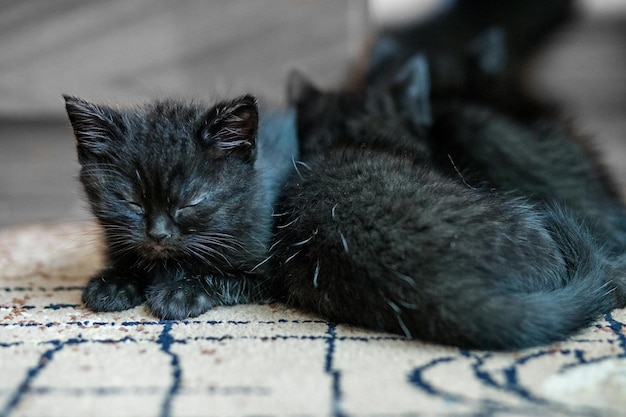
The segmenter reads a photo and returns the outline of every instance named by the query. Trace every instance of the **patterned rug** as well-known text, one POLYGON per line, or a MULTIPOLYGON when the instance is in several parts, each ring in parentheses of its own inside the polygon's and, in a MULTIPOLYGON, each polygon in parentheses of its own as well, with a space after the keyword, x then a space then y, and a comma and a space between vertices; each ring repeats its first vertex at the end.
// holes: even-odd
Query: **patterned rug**
POLYGON ((94 314, 80 306, 81 287, 101 263, 97 230, 92 224, 74 223, 55 225, 38 225, 0 230, 0 417, 179 416, 564 416, 626 416, 626 310, 616 310, 574 338, 560 344, 510 353, 460 350, 431 345, 336 324, 277 305, 252 305, 214 309, 197 318, 185 321, 158 321, 143 307, 120 313, 94 314))

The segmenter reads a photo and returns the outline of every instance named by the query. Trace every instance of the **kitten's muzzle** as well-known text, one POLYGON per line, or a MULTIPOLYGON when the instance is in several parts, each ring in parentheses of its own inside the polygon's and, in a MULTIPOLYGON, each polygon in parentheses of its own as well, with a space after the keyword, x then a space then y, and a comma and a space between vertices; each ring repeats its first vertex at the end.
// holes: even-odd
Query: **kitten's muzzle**
POLYGON ((155 217, 148 222, 148 228, 147 233, 149 238, 155 243, 159 246, 165 243, 173 237, 174 230, 174 226, 168 216, 163 214, 153 216, 155 217))
POLYGON ((146 233, 148 237, 145 248, 145 255, 154 258, 165 258, 169 257, 176 246, 174 240, 174 228, 175 226, 167 215, 157 215, 150 218, 147 223, 147 229, 146 233))

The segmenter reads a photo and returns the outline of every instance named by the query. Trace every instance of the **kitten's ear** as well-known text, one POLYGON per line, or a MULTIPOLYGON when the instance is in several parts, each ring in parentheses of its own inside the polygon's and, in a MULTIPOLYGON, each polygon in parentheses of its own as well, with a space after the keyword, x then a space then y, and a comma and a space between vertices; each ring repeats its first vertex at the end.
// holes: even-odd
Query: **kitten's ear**
POLYGON ((259 118, 257 101, 252 95, 246 95, 232 101, 217 104, 207 115, 205 125, 202 129, 200 136, 204 144, 208 145, 214 156, 219 157, 229 154, 233 154, 248 158, 252 157, 256 142, 256 137, 259 118))
POLYGON ((289 105, 295 106, 303 101, 312 99, 320 94, 320 90, 314 85, 312 81, 298 70, 292 70, 288 76, 287 87, 287 100, 289 105))
POLYGON ((107 107, 93 104, 79 98, 66 95, 64 96, 67 114, 73 128, 77 143, 77 150, 79 162, 83 165, 88 162, 100 160, 104 157, 112 154, 117 144, 120 140, 122 132, 116 120, 120 118, 116 111, 107 107))
POLYGON ((409 60, 398 72, 392 81, 391 90, 400 100, 400 105, 404 112, 407 113, 412 121, 421 126, 430 126, 432 122, 431 93, 430 95, 431 85, 429 63, 427 57, 421 54, 417 54, 409 60))

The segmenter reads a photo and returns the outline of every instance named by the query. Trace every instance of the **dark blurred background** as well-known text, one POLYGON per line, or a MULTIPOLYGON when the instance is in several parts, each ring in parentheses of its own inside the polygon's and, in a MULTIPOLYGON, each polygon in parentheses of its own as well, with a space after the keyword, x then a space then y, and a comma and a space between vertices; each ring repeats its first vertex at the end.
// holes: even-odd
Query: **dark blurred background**
MULTIPOLYGON (((132 103, 155 97, 172 96, 212 100, 251 91, 278 106, 283 103, 285 77, 291 68, 301 68, 320 85, 330 87, 340 84, 349 66, 360 55, 367 37, 380 25, 422 14, 439 4, 437 0, 183 0, 0 0, 0 228, 30 222, 63 222, 89 218, 76 177, 78 166, 75 160, 73 138, 64 114, 62 93, 77 95, 90 100, 112 103, 132 103)), ((535 87, 561 102, 583 132, 595 137, 604 159, 612 168, 620 184, 626 189, 626 0, 585 0, 578 3, 578 17, 559 32, 539 55, 532 76, 535 87)))

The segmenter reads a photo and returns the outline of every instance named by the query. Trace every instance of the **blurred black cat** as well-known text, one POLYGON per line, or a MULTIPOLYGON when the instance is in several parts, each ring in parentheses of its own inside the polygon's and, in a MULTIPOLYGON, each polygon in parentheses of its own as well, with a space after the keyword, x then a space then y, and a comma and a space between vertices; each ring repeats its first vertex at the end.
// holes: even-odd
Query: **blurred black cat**
POLYGON ((106 267, 92 277, 83 293, 84 304, 94 311, 114 311, 128 309, 147 301, 152 312, 160 318, 179 319, 196 316, 216 305, 243 303, 267 298, 264 288, 268 242, 271 238, 273 204, 297 153, 293 114, 262 114, 260 125, 256 99, 248 96, 210 106, 196 103, 161 101, 134 108, 118 109, 89 103, 66 95, 66 108, 77 139, 78 158, 82 167, 80 177, 93 212, 104 231, 107 253, 106 267))
MULTIPOLYGON (((366 65, 361 67, 350 82, 359 86, 385 86, 414 55, 421 54, 427 58, 431 75, 429 87, 435 97, 451 96, 485 100, 496 98, 498 107, 510 106, 518 109, 522 106, 516 95, 525 88, 524 68, 528 65, 529 58, 538 51, 542 40, 575 15, 573 0, 513 0, 497 5, 487 0, 450 0, 440 2, 441 6, 430 15, 414 22, 382 29, 377 35, 368 53, 366 65)), ((537 111, 537 103, 533 103, 529 110, 537 111)))
MULTIPOLYGON (((499 77, 497 71, 517 71, 505 62, 491 75, 492 67, 471 66, 471 71, 485 71, 484 77, 467 77, 462 84, 452 86, 427 54, 410 57, 379 79, 380 61, 373 65, 366 84, 356 91, 322 92, 300 75, 291 76, 289 97, 296 107, 301 156, 298 174, 293 176, 279 205, 272 262, 277 284, 288 303, 322 314, 331 320, 404 334, 409 337, 469 348, 514 349, 562 340, 604 313, 626 304, 625 269, 621 260, 625 248, 626 212, 600 164, 547 106, 526 96, 519 84, 499 81, 517 79, 516 74, 499 77)), ((456 53, 475 40, 469 39, 453 50, 435 50, 434 54, 456 53)), ((508 49, 501 36, 490 44, 500 51, 508 49)), ((469 55, 469 64, 484 59, 480 50, 469 55)), ((457 30, 446 23, 437 33, 457 30)), ((459 4, 485 3, 480 0, 455 3, 459 4)), ((419 26, 411 33, 419 38, 419 26)))
POLYGON ((613 308, 624 306, 625 296, 614 280, 626 274, 626 269, 612 262, 611 253, 572 215, 555 203, 534 203, 509 193, 471 187, 460 175, 450 176, 434 164, 427 131, 413 128, 392 96, 375 90, 356 93, 323 93, 310 86, 299 86, 298 123, 303 152, 298 174, 293 177, 277 210, 276 241, 273 247, 273 271, 287 301, 335 321, 404 334, 409 337, 470 348, 507 349, 519 348, 561 340, 613 308))
POLYGON ((383 87, 403 72, 415 73, 412 62, 426 60, 422 74, 408 83, 402 108, 412 112, 411 119, 418 124, 428 125, 433 162, 450 176, 464 179, 476 187, 484 186, 513 192, 536 201, 559 200, 592 230, 602 244, 623 253, 626 247, 626 217, 619 193, 588 139, 574 133, 575 129, 563 117, 557 107, 531 93, 524 76, 529 56, 536 52, 541 40, 574 13, 572 0, 544 0, 512 1, 496 6, 486 0, 457 0, 448 3, 441 11, 425 21, 404 27, 387 29, 375 42, 361 88, 383 87), (413 104, 427 102, 428 97, 433 102, 420 106, 434 113, 426 119, 422 111, 413 104))

